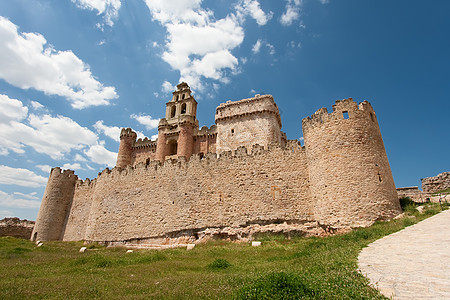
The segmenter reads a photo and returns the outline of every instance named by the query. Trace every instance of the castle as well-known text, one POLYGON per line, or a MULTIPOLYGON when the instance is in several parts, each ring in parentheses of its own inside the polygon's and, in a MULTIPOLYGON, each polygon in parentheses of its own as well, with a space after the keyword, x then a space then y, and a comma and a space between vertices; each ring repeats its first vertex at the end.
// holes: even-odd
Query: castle
POLYGON ((180 83, 166 107, 166 115, 159 123, 157 140, 139 139, 131 128, 122 129, 116 167, 102 171, 96 179, 82 181, 70 170, 52 169, 32 235, 32 240, 81 240, 105 242, 109 244, 147 244, 190 243, 213 237, 237 239, 251 239, 253 234, 260 232, 295 232, 304 234, 370 225, 377 220, 390 219, 401 212, 396 190, 375 113, 369 102, 355 103, 351 98, 336 101, 330 114, 324 107, 302 121, 304 147, 296 140, 287 140, 281 129, 281 120, 278 108, 271 95, 256 95, 252 98, 220 104, 216 109, 215 126, 199 128, 196 116, 197 104, 187 83, 180 83))

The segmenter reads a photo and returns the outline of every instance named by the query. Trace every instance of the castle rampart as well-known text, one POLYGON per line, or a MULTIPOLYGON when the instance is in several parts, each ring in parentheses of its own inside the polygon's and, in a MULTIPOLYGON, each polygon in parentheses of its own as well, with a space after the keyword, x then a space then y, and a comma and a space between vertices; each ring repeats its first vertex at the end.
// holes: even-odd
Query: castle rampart
POLYGON ((117 168, 103 170, 96 179, 81 181, 73 173, 63 173, 58 169, 52 170, 36 224, 38 239, 89 240, 115 243, 151 241, 164 244, 175 237, 180 242, 201 240, 200 235, 207 233, 239 239, 251 237, 250 228, 257 231, 274 226, 283 230, 298 230, 304 233, 319 228, 346 228, 369 225, 380 219, 389 219, 401 212, 392 176, 375 113, 367 101, 357 104, 350 99, 336 101, 331 114, 324 108, 317 111, 313 116, 303 119, 304 147, 296 140, 286 140, 286 135, 282 133, 278 109, 272 97, 268 95, 222 104, 217 108, 216 125, 199 129, 195 114, 196 103, 187 84, 181 83, 166 107, 168 119, 160 119, 158 139, 155 143, 146 139, 136 141, 136 134, 130 129, 122 129, 117 168))

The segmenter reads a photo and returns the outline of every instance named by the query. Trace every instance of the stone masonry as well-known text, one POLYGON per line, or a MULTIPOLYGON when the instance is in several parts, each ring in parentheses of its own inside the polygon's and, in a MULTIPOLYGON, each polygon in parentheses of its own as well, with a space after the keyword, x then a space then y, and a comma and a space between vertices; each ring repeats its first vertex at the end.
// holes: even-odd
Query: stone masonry
POLYGON ((397 194, 374 110, 367 101, 357 104, 351 98, 337 101, 330 113, 324 108, 318 110, 313 116, 303 119, 304 147, 296 140, 286 140, 286 135, 281 130, 281 121, 277 105, 271 95, 257 95, 253 98, 220 104, 216 111, 216 125, 199 129, 196 113, 197 104, 187 84, 181 83, 166 106, 166 117, 160 120, 157 142, 147 138, 136 140, 136 134, 129 128, 122 130, 117 165, 113 170, 105 169, 96 179, 81 181, 70 171, 61 172, 59 168, 52 169, 32 238, 42 240, 82 240, 106 242, 110 244, 171 243, 200 242, 205 236, 238 239, 251 239, 253 233, 272 231, 283 232, 296 231, 302 234, 319 234, 347 230, 352 227, 367 226, 378 220, 390 219, 401 212, 397 194))
POLYGON ((420 181, 422 181, 422 188, 423 192, 431 193, 435 193, 450 188, 450 172, 444 172, 437 175, 438 176, 424 178, 420 181))

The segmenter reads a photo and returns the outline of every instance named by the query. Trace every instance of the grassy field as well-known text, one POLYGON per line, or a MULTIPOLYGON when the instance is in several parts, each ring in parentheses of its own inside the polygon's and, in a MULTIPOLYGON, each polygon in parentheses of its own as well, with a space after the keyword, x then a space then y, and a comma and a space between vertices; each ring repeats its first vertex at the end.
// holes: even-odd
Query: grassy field
POLYGON ((174 249, 161 251, 143 250, 128 253, 122 248, 107 248, 91 245, 85 253, 79 253, 82 242, 47 242, 40 247, 29 241, 6 237, 0 238, 0 299, 146 299, 338 299, 386 299, 368 285, 368 281, 357 272, 357 256, 361 249, 373 241, 417 222, 440 211, 439 205, 432 205, 422 214, 418 214, 412 204, 406 204, 405 209, 410 217, 388 222, 379 222, 368 228, 355 230, 348 234, 323 238, 296 238, 286 239, 282 236, 268 236, 262 239, 262 247, 252 247, 248 244, 219 241, 198 245, 192 250, 174 249))

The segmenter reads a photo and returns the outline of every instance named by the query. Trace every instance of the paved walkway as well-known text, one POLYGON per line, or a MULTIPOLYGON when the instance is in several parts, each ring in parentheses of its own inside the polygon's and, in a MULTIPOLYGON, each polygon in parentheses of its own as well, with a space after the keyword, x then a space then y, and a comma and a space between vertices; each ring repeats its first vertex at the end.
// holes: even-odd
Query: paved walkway
POLYGON ((378 240, 363 249, 359 256, 358 261, 360 270, 383 295, 397 299, 450 299, 450 210, 447 210, 416 224, 378 240))

